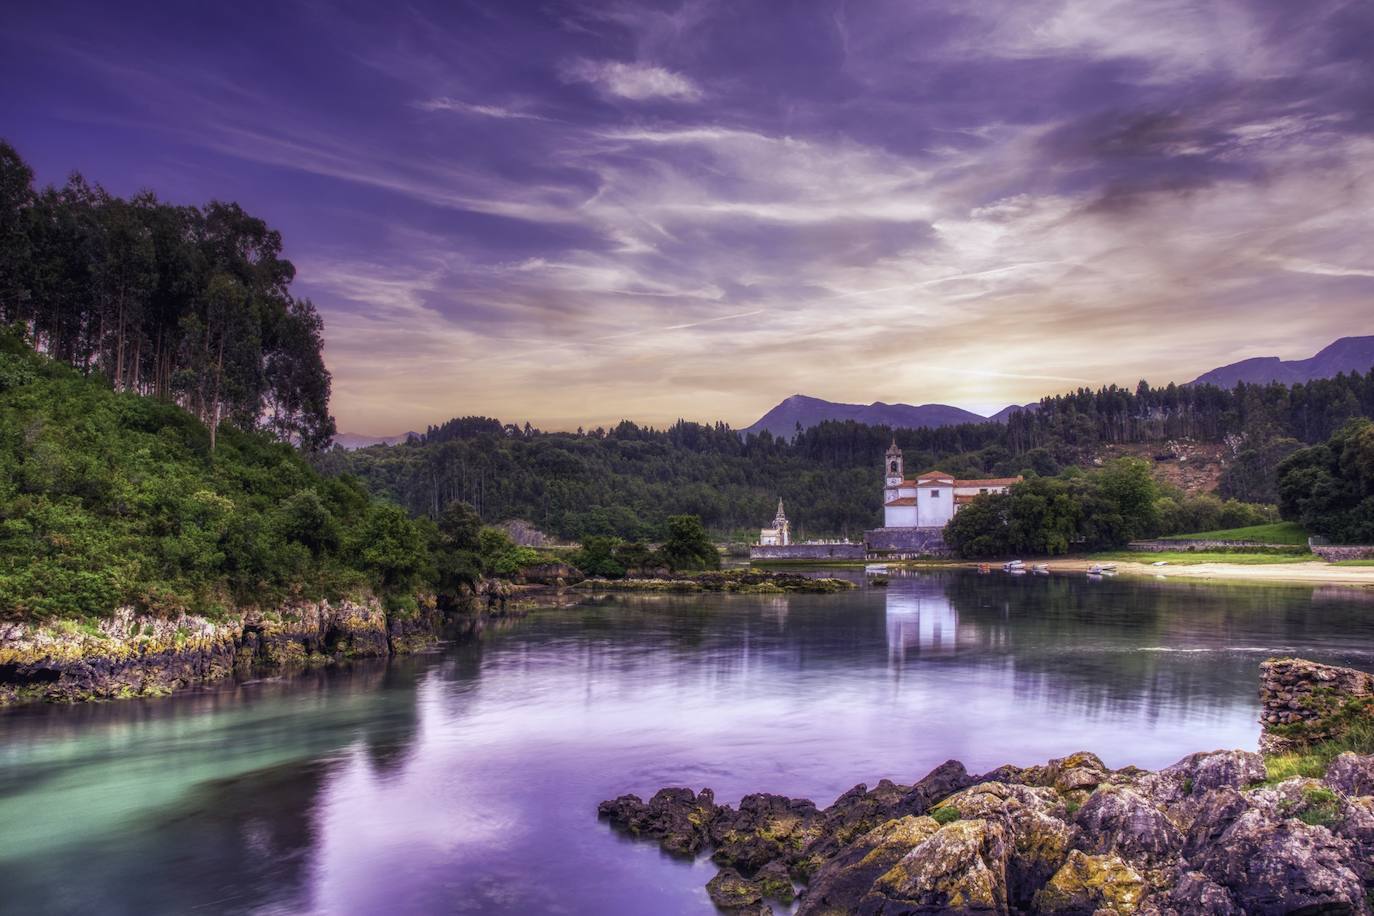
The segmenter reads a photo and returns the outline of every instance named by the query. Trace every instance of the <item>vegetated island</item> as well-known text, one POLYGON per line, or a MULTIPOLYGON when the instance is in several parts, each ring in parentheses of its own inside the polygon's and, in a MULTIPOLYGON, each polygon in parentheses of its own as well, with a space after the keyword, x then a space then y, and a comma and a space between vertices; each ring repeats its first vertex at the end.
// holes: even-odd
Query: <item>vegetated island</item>
POLYGON ((659 843, 667 853, 691 857, 706 849, 720 870, 706 886, 711 899, 724 913, 771 914, 770 900, 790 906, 799 895, 798 915, 956 913, 1190 916, 1194 914, 1369 914, 1374 900, 1374 675, 1293 659, 1274 659, 1261 666, 1264 731, 1260 753, 1238 750, 1195 753, 1160 771, 1107 767, 1097 755, 1083 751, 1030 768, 1007 765, 977 777, 952 760, 911 784, 857 785, 823 810, 808 800, 768 794, 745 795, 737 808, 717 804, 710 789, 664 788, 646 802, 633 794, 602 802, 597 813, 617 829, 659 843))

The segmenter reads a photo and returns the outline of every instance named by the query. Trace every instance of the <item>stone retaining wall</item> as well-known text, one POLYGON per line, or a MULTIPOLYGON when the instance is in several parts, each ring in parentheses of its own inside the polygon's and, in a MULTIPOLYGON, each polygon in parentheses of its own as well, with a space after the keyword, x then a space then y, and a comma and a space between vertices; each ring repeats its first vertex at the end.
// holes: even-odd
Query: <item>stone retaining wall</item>
POLYGON ((1374 559, 1374 546, 1342 545, 1326 545, 1312 544, 1311 551, 1328 562, 1335 562, 1353 560, 1374 559))
POLYGON ((863 560, 865 556, 864 546, 860 544, 795 544, 791 545, 756 545, 750 547, 749 555, 751 561, 794 561, 863 560))
POLYGON ((1269 659, 1261 665, 1260 699, 1262 703, 1260 748, 1263 753, 1281 753, 1306 744, 1334 737, 1351 717, 1374 716, 1374 674, 1350 668, 1332 666, 1295 658, 1269 659))
POLYGON ((1143 552, 1181 552, 1227 550, 1253 550, 1265 552, 1301 554, 1306 549, 1295 545, 1278 545, 1249 540, 1159 538, 1129 542, 1128 550, 1143 552))
POLYGON ((880 528, 865 532, 865 542, 870 558, 894 559, 927 557, 940 558, 952 556, 952 552, 943 539, 943 528, 937 527, 917 528, 880 528))

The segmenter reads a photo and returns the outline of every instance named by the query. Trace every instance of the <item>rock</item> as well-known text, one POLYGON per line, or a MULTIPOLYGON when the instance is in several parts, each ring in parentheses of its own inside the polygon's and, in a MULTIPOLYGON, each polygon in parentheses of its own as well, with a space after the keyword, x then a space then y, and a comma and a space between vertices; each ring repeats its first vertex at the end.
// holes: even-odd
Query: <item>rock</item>
POLYGON ((1005 829, 997 822, 985 820, 961 820, 946 825, 915 847, 877 880, 858 908, 859 914, 886 914, 920 912, 941 913, 1008 913, 1006 866, 1009 850, 1005 829))
POLYGON ((758 885, 754 882, 744 878, 732 868, 723 868, 706 884, 708 895, 717 908, 728 913, 759 913, 763 900, 763 895, 758 885))
POLYGON ((934 803, 973 784, 976 780, 970 776, 962 763, 954 760, 949 760, 937 767, 916 783, 900 802, 904 814, 926 814, 934 803))
POLYGON ((1349 865, 1352 854, 1350 844, 1322 826, 1310 826, 1294 818, 1276 820, 1261 808, 1251 808, 1240 815, 1214 844, 1200 851, 1193 864, 1215 882, 1227 888, 1244 912, 1258 914, 1314 913, 1368 913, 1362 882, 1349 865))
POLYGON ((881 824, 907 813, 923 813, 924 805, 919 812, 909 811, 905 800, 913 788, 895 784, 888 780, 883 780, 871 792, 861 783, 842 795, 828 808, 823 811, 816 827, 816 837, 806 844, 794 870, 803 878, 809 877, 820 862, 835 855, 850 842, 881 824))
POLYGON ((1187 832, 1183 853, 1189 858, 1218 841, 1235 820, 1250 806, 1239 791, 1229 786, 1208 791, 1199 798, 1191 799, 1174 808, 1176 819, 1185 822, 1187 832))
POLYGON ((798 916, 817 916, 839 912, 853 912, 879 876, 887 872, 914 848, 937 832, 941 826, 931 818, 907 815, 887 822, 858 837, 826 862, 809 883, 798 910, 798 916))
POLYGON ((819 835, 816 823, 821 818, 813 802, 803 799, 790 799, 783 796, 761 793, 745 796, 741 801, 739 811, 734 811, 727 806, 721 807, 710 825, 709 836, 716 849, 711 859, 721 866, 732 866, 750 874, 772 861, 780 859, 789 863, 800 859, 804 848, 819 835))
POLYGON ((1089 855, 1075 849, 1069 855, 1065 863, 1035 897, 1035 912, 1065 916, 1089 916, 1103 909, 1111 910, 1123 916, 1137 912, 1144 897, 1146 887, 1144 879, 1128 864, 1115 854, 1089 855))
POLYGON ((1052 788, 985 782, 951 796, 932 809, 938 820, 944 812, 956 812, 962 819, 979 819, 995 821, 1006 830, 1010 845, 1007 867, 1008 900, 1011 907, 1019 909, 1029 905, 1036 891, 1063 863, 1071 846, 1073 831, 1067 823, 1067 810, 1059 795, 1052 788))
POLYGON ((1348 796, 1365 796, 1374 795, 1374 755, 1358 755, 1352 752, 1345 752, 1336 757, 1328 767, 1325 778, 1327 784, 1348 796))
POLYGON ((754 880, 765 898, 777 900, 785 904, 790 904, 795 898, 796 892, 792 879, 786 866, 781 861, 773 861, 761 868, 755 876, 754 880))
POLYGON ((1208 914, 1212 916, 1244 916, 1243 912, 1236 904, 1227 890, 1200 872, 1188 871, 1179 876, 1174 887, 1157 901, 1149 901, 1142 907, 1142 911, 1164 916, 1193 916, 1197 914, 1208 914))
POLYGON ((1148 774, 1136 780, 1136 791, 1160 804, 1168 805, 1192 798, 1199 798, 1209 791, 1222 788, 1241 790, 1265 781, 1267 774, 1264 759, 1258 754, 1237 749, 1195 753, 1158 772, 1148 774))
POLYGON ((1141 870, 1156 868, 1175 863, 1184 846, 1184 836, 1159 808, 1130 788, 1102 784, 1077 813, 1074 822, 1078 829, 1077 848, 1089 854, 1115 853, 1141 870))
POLYGON ((686 788, 665 788, 656 793, 647 805, 636 795, 627 795, 598 804, 598 815, 607 819, 615 826, 637 835, 643 835, 658 839, 664 851, 680 855, 693 855, 708 842, 710 826, 720 810, 715 804, 712 790, 705 789, 698 795, 686 788))

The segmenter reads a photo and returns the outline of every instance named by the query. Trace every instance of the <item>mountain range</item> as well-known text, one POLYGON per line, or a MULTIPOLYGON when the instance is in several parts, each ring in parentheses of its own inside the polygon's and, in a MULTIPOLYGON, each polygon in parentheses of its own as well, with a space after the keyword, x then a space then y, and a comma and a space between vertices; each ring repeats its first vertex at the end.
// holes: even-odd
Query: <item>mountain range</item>
MULTIPOLYGON (((1015 412, 1036 408, 1035 404, 1011 405, 987 417, 956 407, 940 404, 911 405, 876 402, 867 405, 842 403, 796 394, 778 404, 741 432, 747 434, 767 430, 775 436, 791 438, 798 426, 807 428, 829 420, 853 420, 862 424, 909 428, 932 428, 969 423, 1004 422, 1015 412)), ((1340 338, 1309 358, 1300 360, 1284 360, 1278 357, 1255 357, 1212 369, 1188 383, 1193 385, 1210 384, 1229 389, 1242 382, 1257 384, 1278 382, 1289 385, 1335 376, 1341 373, 1364 373, 1374 366, 1374 336, 1340 338)), ((381 437, 342 433, 335 437, 334 443, 346 449, 403 442, 417 433, 410 432, 396 436, 381 437)))
MULTIPOLYGON (((798 425, 807 428, 828 420, 851 420, 870 425, 914 428, 925 427, 934 428, 965 423, 1004 422, 1011 414, 1024 409, 1034 409, 1035 405, 1011 405, 988 417, 955 407, 941 404, 912 405, 877 402, 867 405, 839 403, 798 394, 783 400, 742 433, 757 433, 766 429, 776 436, 792 437, 798 425)), ((1213 369, 1188 384, 1210 384, 1229 389, 1242 382, 1258 384, 1276 382, 1291 385, 1353 372, 1364 373, 1374 366, 1374 336, 1340 338, 1306 360, 1283 360, 1278 357, 1256 357, 1213 369)))
POLYGON ((1210 384, 1229 389, 1242 382, 1257 384, 1278 382, 1289 385, 1325 378, 1330 378, 1342 373, 1365 373, 1374 365, 1374 336, 1342 337, 1309 358, 1300 360, 1283 360, 1278 357, 1255 357, 1216 368, 1198 377, 1190 384, 1210 384))

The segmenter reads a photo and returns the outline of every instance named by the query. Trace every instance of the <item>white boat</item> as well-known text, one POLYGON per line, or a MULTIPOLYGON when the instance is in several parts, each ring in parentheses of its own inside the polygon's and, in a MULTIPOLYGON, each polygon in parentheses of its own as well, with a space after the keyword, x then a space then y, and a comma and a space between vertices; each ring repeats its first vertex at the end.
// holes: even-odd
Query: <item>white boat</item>
POLYGON ((1051 572, 1047 563, 1039 563, 1034 565, 1033 570, 1036 575, 1047 575, 1051 572))
POLYGON ((1019 559, 1007 562, 1003 566, 1004 571, 1010 572, 1019 570, 1024 571, 1025 563, 1019 559))
POLYGON ((1114 575, 1116 572, 1116 564, 1107 563, 1109 564, 1095 564, 1090 567, 1088 571, 1089 575, 1094 575, 1098 576, 1107 575, 1114 575))
POLYGON ((1156 567, 1160 567, 1168 565, 1168 561, 1154 561, 1151 565, 1156 567))
POLYGON ((881 564, 867 564, 864 569, 866 575, 887 575, 889 570, 887 565, 881 564))

